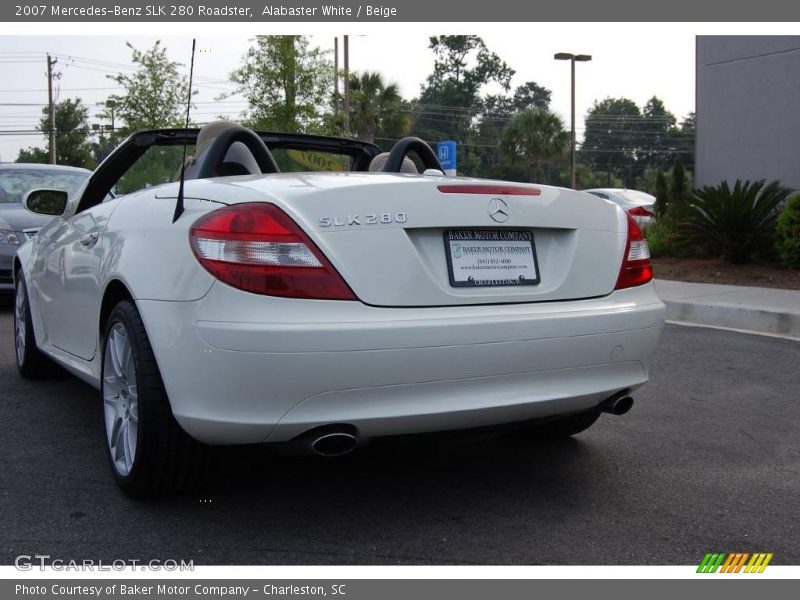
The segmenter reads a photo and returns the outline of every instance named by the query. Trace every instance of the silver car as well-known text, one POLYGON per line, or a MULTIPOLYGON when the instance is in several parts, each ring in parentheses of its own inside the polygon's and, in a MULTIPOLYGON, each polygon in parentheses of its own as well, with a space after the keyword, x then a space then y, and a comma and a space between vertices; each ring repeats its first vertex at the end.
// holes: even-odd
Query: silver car
POLYGON ((597 188, 583 191, 601 198, 612 201, 621 207, 632 217, 640 228, 645 228, 651 224, 655 217, 655 211, 654 206, 656 199, 653 195, 640 191, 621 188, 597 188))
POLYGON ((55 165, 23 163, 2 163, 0 167, 0 292, 13 291, 13 281, 12 264, 14 255, 19 247, 53 217, 34 214, 23 207, 23 201, 27 193, 34 189, 59 189, 71 194, 78 190, 92 172, 83 168, 55 165))

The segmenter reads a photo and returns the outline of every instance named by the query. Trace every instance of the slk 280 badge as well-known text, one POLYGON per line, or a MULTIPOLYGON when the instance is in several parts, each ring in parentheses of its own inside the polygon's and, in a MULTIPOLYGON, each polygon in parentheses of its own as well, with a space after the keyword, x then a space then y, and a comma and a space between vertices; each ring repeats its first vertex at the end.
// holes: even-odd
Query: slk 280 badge
POLYGON ((406 213, 400 212, 394 213, 387 213, 359 215, 348 215, 345 217, 323 217, 319 219, 320 227, 331 227, 350 226, 371 225, 401 223, 407 223, 407 218, 406 213))

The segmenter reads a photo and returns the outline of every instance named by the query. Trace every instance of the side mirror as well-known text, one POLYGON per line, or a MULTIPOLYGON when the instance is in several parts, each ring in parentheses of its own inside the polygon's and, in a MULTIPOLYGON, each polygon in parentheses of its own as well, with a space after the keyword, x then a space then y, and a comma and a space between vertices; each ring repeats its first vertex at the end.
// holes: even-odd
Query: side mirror
POLYGON ((68 199, 68 194, 66 191, 53 189, 36 189, 27 193, 24 199, 23 204, 26 209, 33 213, 51 216, 59 216, 63 214, 66 208, 68 199))

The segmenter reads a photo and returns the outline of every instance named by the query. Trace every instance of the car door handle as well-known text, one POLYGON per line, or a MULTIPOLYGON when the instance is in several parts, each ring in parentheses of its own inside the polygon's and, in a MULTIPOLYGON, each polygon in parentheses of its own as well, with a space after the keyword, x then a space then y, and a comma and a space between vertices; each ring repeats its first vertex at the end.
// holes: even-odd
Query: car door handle
POLYGON ((84 236, 80 238, 80 244, 87 248, 91 248, 97 243, 98 239, 98 235, 95 231, 95 233, 91 233, 84 236))

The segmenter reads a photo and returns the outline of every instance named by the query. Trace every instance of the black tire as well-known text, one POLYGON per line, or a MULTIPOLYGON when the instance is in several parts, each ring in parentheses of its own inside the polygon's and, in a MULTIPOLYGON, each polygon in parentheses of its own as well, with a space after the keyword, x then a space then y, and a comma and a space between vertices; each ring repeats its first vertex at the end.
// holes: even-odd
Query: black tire
POLYGON ((174 418, 159 370, 139 312, 133 302, 125 300, 118 303, 111 312, 108 319, 103 340, 102 381, 101 393, 104 415, 105 446, 114 478, 122 490, 129 496, 141 498, 184 492, 194 489, 203 482, 209 457, 209 448, 190 437, 180 426, 174 418), (106 357, 110 332, 120 323, 124 329, 129 343, 134 367, 137 390, 137 410, 136 443, 132 464, 126 474, 121 473, 113 458, 106 414, 105 393, 114 391, 106 382, 106 357))
POLYGON ((560 417, 546 421, 536 426, 536 433, 543 437, 558 438, 573 436, 584 431, 593 425, 598 419, 601 413, 596 409, 560 417))
POLYGON ((41 379, 51 374, 54 365, 37 347, 33 328, 28 295, 22 272, 18 270, 15 277, 14 304, 14 338, 16 363, 19 372, 25 379, 41 379), (21 351, 17 332, 18 321, 24 331, 24 347, 21 351), (20 308, 24 314, 20 321, 20 308), (22 306, 18 305, 21 301, 22 306))

